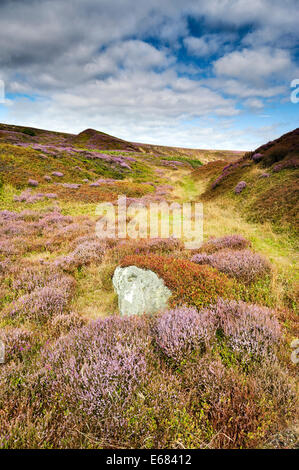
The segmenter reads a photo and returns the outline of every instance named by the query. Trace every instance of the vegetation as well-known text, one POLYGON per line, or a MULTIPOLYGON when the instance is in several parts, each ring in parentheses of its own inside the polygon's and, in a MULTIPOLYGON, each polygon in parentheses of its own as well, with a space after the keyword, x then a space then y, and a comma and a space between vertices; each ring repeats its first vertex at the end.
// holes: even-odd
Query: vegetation
POLYGON ((243 156, 230 152, 195 150, 133 144, 89 129, 78 136, 33 129, 35 136, 16 126, 0 125, 0 338, 5 344, 5 363, 0 365, 0 448, 7 448, 284 448, 297 446, 296 419, 296 365, 290 361, 290 342, 298 336, 295 217, 297 131, 243 156), (129 201, 204 201, 204 242, 200 249, 191 252, 177 239, 99 239, 95 233, 97 203, 104 201, 115 202, 119 194, 125 194, 129 201), (112 279, 116 266, 132 264, 155 271, 172 291, 168 310, 151 316, 123 317, 119 315, 112 279), (233 190, 240 181, 246 181, 246 188, 238 195, 233 190), (286 155, 275 149, 278 144, 288 148, 286 155), (205 162, 209 162, 194 169, 191 161, 205 162))

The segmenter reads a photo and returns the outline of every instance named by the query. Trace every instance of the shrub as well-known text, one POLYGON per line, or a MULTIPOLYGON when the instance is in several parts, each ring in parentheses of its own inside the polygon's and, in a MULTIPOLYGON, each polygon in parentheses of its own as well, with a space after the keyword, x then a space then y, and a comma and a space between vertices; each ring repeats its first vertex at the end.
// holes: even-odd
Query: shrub
POLYGON ((183 306, 166 312, 157 318, 154 329, 154 334, 156 342, 159 347, 165 354, 176 362, 180 362, 197 350, 204 349, 209 342, 212 324, 209 315, 204 313, 200 316, 197 309, 183 306))
POLYGON ((269 274, 271 270, 271 266, 267 259, 260 255, 249 250, 241 250, 235 251, 226 249, 228 250, 222 250, 209 255, 203 253, 195 255, 191 258, 192 262, 200 264, 207 264, 212 266, 220 271, 247 283, 253 282, 260 278, 262 278, 269 274))
POLYGON ((285 158, 289 151, 287 147, 276 145, 273 149, 269 150, 264 157, 262 162, 264 166, 271 166, 272 164, 277 162, 285 158))
POLYGON ((264 155, 260 153, 256 153, 252 156, 252 160, 255 162, 258 162, 262 160, 263 156, 264 155))
POLYGON ((32 347, 33 341, 33 333, 19 328, 12 328, 6 331, 2 330, 0 334, 0 339, 4 342, 5 346, 5 363, 11 360, 16 359, 22 359, 24 354, 29 351, 32 347))
POLYGON ((22 133, 30 136, 35 136, 36 134, 34 130, 30 128, 24 128, 22 131, 22 133))
POLYGON ((240 181, 236 186, 234 190, 235 193, 238 194, 240 193, 246 188, 247 184, 245 181, 240 181))
POLYGON ((270 309, 256 305, 250 304, 240 301, 218 299, 215 305, 201 311, 200 314, 210 315, 216 333, 216 337, 224 339, 235 354, 239 355, 243 362, 249 359, 259 357, 266 359, 274 355, 274 350, 281 340, 281 331, 279 323, 274 314, 270 309))
POLYGON ((170 301, 171 305, 185 304, 192 306, 200 307, 215 302, 218 296, 227 297, 231 296, 235 284, 227 278, 224 274, 216 272, 213 268, 206 266, 200 266, 187 260, 163 256, 147 255, 143 256, 137 255, 128 255, 122 261, 120 266, 127 266, 134 265, 141 268, 152 270, 163 279, 167 287, 173 292, 170 301))
POLYGON ((299 166, 299 162, 298 158, 292 158, 278 164, 273 167, 273 172, 278 172, 288 168, 293 169, 298 168, 299 166))
POLYGON ((34 289, 38 288, 45 287, 49 284, 53 284, 58 285, 63 284, 65 280, 59 271, 52 266, 48 264, 42 264, 40 263, 36 265, 20 265, 12 270, 12 288, 17 291, 22 291, 28 293, 32 292, 34 289))
POLYGON ((78 268, 89 264, 95 262, 100 262, 104 254, 105 250, 105 244, 101 241, 85 241, 77 246, 69 255, 55 259, 55 265, 66 271, 71 271, 78 268))
POLYGON ((37 183, 39 182, 33 179, 29 179, 28 181, 28 185, 33 187, 37 187, 39 183, 37 183))
POLYGON ((113 407, 117 406, 118 410, 114 416, 115 424, 119 419, 123 425, 124 421, 121 409, 124 403, 132 399, 134 391, 146 378, 146 357, 150 339, 144 334, 144 318, 129 318, 111 317, 109 318, 101 319, 77 330, 72 331, 68 336, 58 339, 53 348, 44 350, 41 361, 43 367, 41 371, 40 382, 43 386, 43 399, 47 396, 52 407, 56 396, 61 397, 60 405, 67 410, 80 411, 91 420, 104 420, 108 411, 111 413, 113 407))
POLYGON ((166 239, 161 238, 157 238, 146 240, 142 240, 138 243, 138 247, 134 250, 136 254, 143 253, 169 253, 173 251, 179 251, 183 250, 183 245, 181 241, 177 239, 171 237, 166 239))
POLYGON ((200 247, 200 252, 208 253, 212 253, 220 250, 226 248, 237 250, 246 248, 251 245, 250 241, 249 241, 240 235, 236 234, 232 235, 229 235, 217 238, 211 238, 200 247))
POLYGON ((54 316, 51 320, 51 326, 50 324, 51 331, 55 336, 59 336, 67 333, 72 330, 82 328, 85 324, 85 320, 80 316, 73 312, 68 313, 64 313, 54 316))
POLYGON ((190 375, 188 376, 193 402, 195 407, 202 406, 198 408, 204 417, 202 422, 202 426, 207 425, 214 431, 210 436, 212 448, 239 448, 255 446, 256 442, 248 437, 254 435, 258 428, 261 435, 268 426, 263 410, 258 403, 259 397, 253 380, 247 379, 238 371, 233 368, 225 368, 220 359, 203 358, 198 365, 192 370, 185 371, 190 375))
POLYGON ((58 285, 54 283, 51 285, 39 288, 35 288, 31 293, 21 296, 6 309, 5 316, 12 318, 17 318, 22 321, 26 320, 35 321, 39 323, 46 323, 52 316, 62 314, 69 302, 75 282, 70 278, 64 277, 59 280, 58 285))

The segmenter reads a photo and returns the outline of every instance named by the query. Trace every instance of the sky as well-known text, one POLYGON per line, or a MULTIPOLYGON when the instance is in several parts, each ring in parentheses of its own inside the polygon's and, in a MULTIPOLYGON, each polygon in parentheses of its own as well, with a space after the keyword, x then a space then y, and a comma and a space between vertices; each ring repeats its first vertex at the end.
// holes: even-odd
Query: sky
POLYGON ((77 133, 87 128, 93 128, 130 141, 194 148, 252 150, 262 144, 298 127, 299 103, 291 102, 291 82, 297 79, 299 88, 299 0, 37 0, 0 0, 0 79, 5 88, 4 99, 0 100, 0 122, 77 133))

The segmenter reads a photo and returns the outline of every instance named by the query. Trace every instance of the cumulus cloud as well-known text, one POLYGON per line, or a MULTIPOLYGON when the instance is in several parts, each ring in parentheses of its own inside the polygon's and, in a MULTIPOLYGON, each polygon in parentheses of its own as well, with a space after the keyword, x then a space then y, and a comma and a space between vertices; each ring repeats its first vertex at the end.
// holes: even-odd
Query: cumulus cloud
POLYGON ((239 78, 244 81, 255 82, 273 75, 278 76, 285 75, 292 70, 293 67, 291 58, 288 51, 280 49, 276 49, 272 50, 268 48, 263 48, 255 50, 247 49, 247 48, 240 51, 234 51, 218 59, 214 64, 214 68, 217 75, 221 75, 239 78))

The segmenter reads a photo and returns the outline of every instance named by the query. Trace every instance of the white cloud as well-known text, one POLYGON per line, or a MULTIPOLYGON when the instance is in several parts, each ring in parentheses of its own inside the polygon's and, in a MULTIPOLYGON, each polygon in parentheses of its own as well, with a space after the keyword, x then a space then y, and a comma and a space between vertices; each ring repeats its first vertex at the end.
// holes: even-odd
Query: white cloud
POLYGON ((184 44, 190 54, 199 57, 210 56, 220 52, 221 47, 221 53, 229 47, 228 43, 225 47, 225 43, 231 42, 236 36, 232 34, 207 34, 200 37, 195 37, 191 36, 184 38, 184 44))
POLYGON ((239 78, 245 82, 256 82, 262 79, 275 76, 286 76, 286 74, 292 70, 293 66, 289 52, 281 49, 276 49, 272 50, 268 48, 263 48, 255 50, 249 49, 246 48, 240 51, 234 51, 222 57, 214 62, 214 69, 216 74, 230 77, 239 78))

